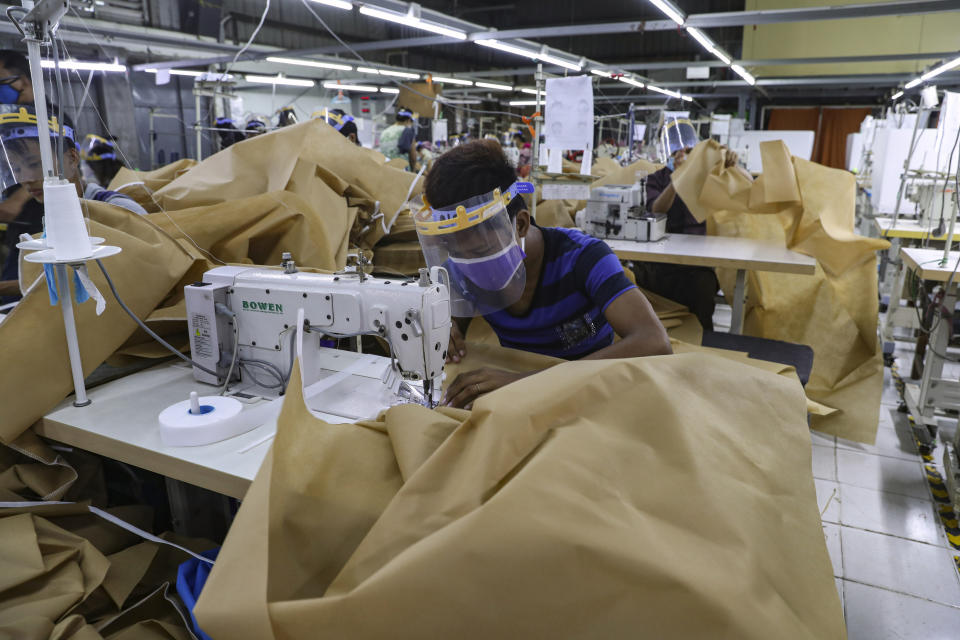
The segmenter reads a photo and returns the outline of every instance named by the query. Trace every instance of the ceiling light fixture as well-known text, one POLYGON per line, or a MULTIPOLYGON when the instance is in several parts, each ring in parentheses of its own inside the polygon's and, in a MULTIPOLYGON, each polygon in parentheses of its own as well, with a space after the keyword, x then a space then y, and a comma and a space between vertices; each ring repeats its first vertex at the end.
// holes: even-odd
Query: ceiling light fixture
POLYGON ((923 82, 924 81, 920 78, 915 78, 907 83, 904 88, 907 89, 912 89, 912 88, 917 86, 923 82))
POLYGON ((895 101, 902 97, 904 95, 904 91, 901 90, 891 96, 891 101, 895 101))
POLYGON ((310 87, 316 86, 313 80, 290 78, 278 75, 276 76, 246 75, 244 77, 247 82, 261 84, 283 85, 287 86, 310 87))
POLYGON ((740 65, 736 64, 732 64, 730 68, 748 83, 752 86, 756 85, 756 79, 740 65))
MULTIPOLYGON (((172 75, 188 76, 195 77, 199 77, 205 75, 205 72, 191 70, 171 68, 166 70, 172 75)), ((158 69, 144 69, 145 72, 154 74, 158 73, 158 69)))
POLYGON ((350 10, 354 7, 352 3, 344 0, 312 0, 313 2, 334 8, 345 10, 350 10))
POLYGON ((509 106, 537 106, 539 101, 534 100, 516 100, 508 102, 509 106))
POLYGON ((454 78, 436 76, 432 76, 432 83, 449 84, 459 85, 466 86, 473 86, 473 81, 454 78))
POLYGON ((476 81, 474 86, 485 88, 497 90, 508 91, 513 91, 514 87, 513 86, 494 83, 484 82, 480 81, 476 81))
MULTIPOLYGON (((59 68, 67 70, 90 71, 117 72, 123 72, 127 71, 127 67, 116 62, 111 63, 101 62, 89 62, 70 59, 60 61, 59 68)), ((42 68, 50 69, 54 68, 54 60, 42 60, 41 63, 42 68)))
POLYGON ((658 87, 657 86, 648 84, 646 88, 655 92, 663 94, 671 97, 678 98, 678 99, 682 97, 680 93, 671 90, 658 87))
POLYGON ((305 59, 296 59, 270 56, 265 59, 269 62, 292 65, 311 67, 335 70, 352 71, 353 67, 349 65, 305 59))
POLYGON ((366 5, 362 5, 359 10, 361 14, 392 22, 461 40, 466 40, 468 35, 464 31, 425 21, 420 18, 417 14, 419 7, 411 4, 410 11, 406 14, 395 13, 366 5))
POLYGON ((591 73, 598 76, 607 78, 611 79, 615 76, 613 73, 608 71, 597 69, 591 69, 591 73))
POLYGON ((685 17, 680 9, 667 0, 651 0, 649 1, 678 25, 684 25, 685 17))
POLYGON ((399 88, 381 87, 379 90, 380 93, 393 94, 399 94, 400 92, 399 88))
POLYGON ((341 84, 335 81, 323 82, 323 88, 340 90, 345 91, 360 91, 374 93, 378 92, 378 87, 366 85, 357 85, 341 84))
POLYGON ((960 65, 960 57, 958 57, 937 67, 923 74, 920 78, 922 81, 926 81, 960 65))
POLYGON ((642 82, 639 81, 634 78, 627 76, 621 76, 618 80, 621 82, 640 88, 644 88, 646 85, 642 82))
POLYGON ((732 62, 732 58, 720 49, 717 46, 710 38, 699 29, 694 27, 688 27, 686 30, 695 40, 709 52, 729 66, 732 62))

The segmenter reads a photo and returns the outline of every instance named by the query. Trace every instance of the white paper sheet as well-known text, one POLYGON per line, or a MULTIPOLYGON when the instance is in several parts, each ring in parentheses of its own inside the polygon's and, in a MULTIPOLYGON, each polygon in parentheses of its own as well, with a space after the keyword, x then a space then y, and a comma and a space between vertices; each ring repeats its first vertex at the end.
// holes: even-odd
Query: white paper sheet
POLYGON ((545 143, 548 148, 562 150, 581 150, 593 145, 593 119, 594 111, 592 81, 591 76, 582 75, 566 78, 551 78, 546 81, 545 143))
POLYGON ((548 164, 547 163, 549 173, 562 173, 562 150, 558 148, 559 149, 549 149, 548 164))
POLYGON ((584 151, 581 164, 581 175, 590 175, 592 171, 593 152, 592 145, 587 147, 584 151))

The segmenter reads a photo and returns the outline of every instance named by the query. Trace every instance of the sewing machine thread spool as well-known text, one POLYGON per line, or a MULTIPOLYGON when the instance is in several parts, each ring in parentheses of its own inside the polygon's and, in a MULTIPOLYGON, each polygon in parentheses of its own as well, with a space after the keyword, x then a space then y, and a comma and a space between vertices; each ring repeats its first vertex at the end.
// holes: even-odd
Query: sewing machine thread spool
POLYGON ((168 446, 195 446, 219 441, 233 436, 255 427, 257 424, 247 425, 247 421, 240 415, 243 409, 243 404, 234 398, 219 396, 198 396, 197 392, 191 392, 189 399, 169 406, 159 414, 161 440, 168 446))
POLYGON ((92 256, 92 247, 75 185, 65 180, 62 184, 47 183, 43 184, 45 227, 48 243, 53 247, 55 257, 59 260, 86 259, 92 256))

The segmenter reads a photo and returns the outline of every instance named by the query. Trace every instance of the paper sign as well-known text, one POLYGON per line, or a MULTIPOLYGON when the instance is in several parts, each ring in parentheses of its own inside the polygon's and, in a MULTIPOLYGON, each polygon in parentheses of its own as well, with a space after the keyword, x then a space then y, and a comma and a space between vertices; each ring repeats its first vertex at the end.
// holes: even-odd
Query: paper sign
POLYGON ((634 143, 643 143, 644 139, 647 126, 648 125, 644 124, 634 123, 634 143))
POLYGON ((547 171, 550 173, 562 173, 562 149, 549 149, 548 162, 548 167, 547 171))
POLYGON ((586 200, 590 198, 591 194, 590 185, 574 183, 568 184, 551 184, 547 183, 542 185, 542 196, 544 200, 586 200))
POLYGON ((593 145, 593 119, 594 111, 592 82, 590 76, 582 75, 566 78, 551 78, 546 81, 546 102, 545 125, 546 146, 552 149, 565 150, 581 150, 593 145))
POLYGON ((160 85, 167 85, 170 81, 170 73, 169 69, 158 69, 155 75, 155 84, 159 86, 160 85))
POLYGON ((586 148, 583 154, 581 165, 581 175, 590 175, 592 171, 593 151, 591 146, 586 148))
POLYGON ((539 147, 539 166, 547 166, 549 161, 549 150, 545 145, 541 144, 539 147))
POLYGON ((432 122, 432 139, 434 143, 441 142, 446 142, 448 137, 448 130, 447 121, 444 119, 437 119, 432 122))

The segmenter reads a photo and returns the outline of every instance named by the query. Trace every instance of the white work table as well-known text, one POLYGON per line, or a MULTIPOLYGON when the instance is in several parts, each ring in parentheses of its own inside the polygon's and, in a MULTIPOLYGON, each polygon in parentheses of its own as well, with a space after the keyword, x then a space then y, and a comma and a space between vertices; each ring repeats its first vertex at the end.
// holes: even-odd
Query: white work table
MULTIPOLYGON (((899 218, 894 225, 893 217, 874 217, 874 222, 881 236, 885 238, 897 238, 921 240, 926 239, 941 241, 946 241, 946 231, 937 237, 933 235, 936 225, 931 228, 926 225, 922 225, 917 220, 903 217, 899 218)), ((954 241, 960 239, 960 225, 956 227, 953 236, 954 241)), ((946 229, 948 221, 944 221, 946 229)))
MULTIPOLYGON (((202 395, 216 395, 220 389, 196 382, 189 364, 177 362, 162 364, 89 389, 88 395, 92 402, 88 407, 73 407, 71 396, 40 420, 36 427, 37 433, 48 438, 236 498, 242 498, 260 467, 276 431, 276 419, 272 420, 243 434, 212 444, 189 447, 166 446, 161 440, 158 416, 163 409, 188 397, 190 391, 198 391, 202 395)), ((344 413, 363 407, 374 417, 382 407, 377 406, 381 392, 386 390, 378 377, 390 359, 338 350, 333 355, 340 370, 357 363, 346 376, 317 401, 344 413)), ((347 423, 355 420, 338 414, 314 411, 317 417, 331 423, 347 423)))
MULTIPOLYGON (((943 264, 944 251, 936 249, 912 248, 901 248, 900 254, 906 268, 915 273, 922 279, 943 282, 947 282, 957 267, 957 263, 960 258, 960 252, 951 251, 947 262, 943 264)), ((953 280, 956 285, 960 279, 960 269, 958 269, 958 274, 953 280)))
POLYGON ((733 313, 730 333, 742 333, 746 284, 745 274, 747 270, 812 275, 816 272, 816 259, 777 245, 747 238, 677 234, 668 234, 658 242, 640 242, 620 240, 609 240, 605 241, 620 259, 691 266, 736 269, 736 282, 733 294, 733 313))

